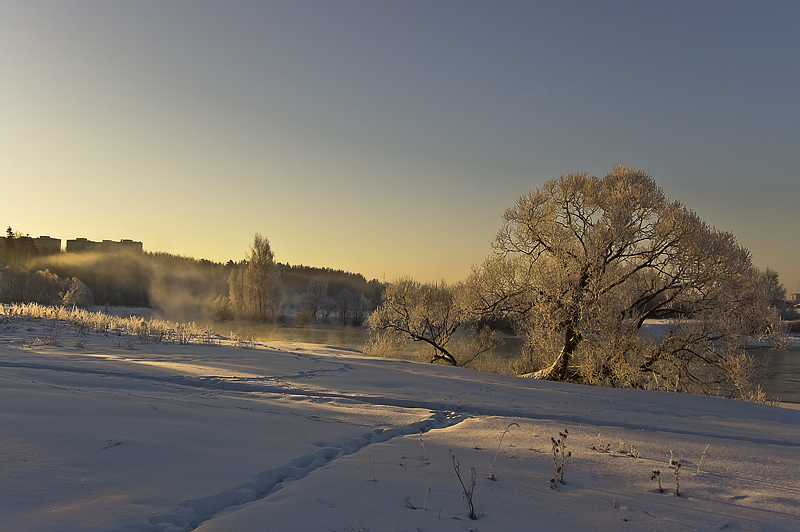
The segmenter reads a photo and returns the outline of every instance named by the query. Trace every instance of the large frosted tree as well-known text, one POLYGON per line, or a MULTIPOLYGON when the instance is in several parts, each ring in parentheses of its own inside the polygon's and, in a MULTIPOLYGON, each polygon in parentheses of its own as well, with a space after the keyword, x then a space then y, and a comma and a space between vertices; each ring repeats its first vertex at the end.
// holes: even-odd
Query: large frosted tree
POLYGON ((482 266, 475 268, 467 284, 472 308, 481 315, 503 316, 514 320, 527 335, 525 370, 542 379, 577 381, 592 384, 673 390, 726 395, 747 394, 749 376, 756 362, 742 346, 748 337, 777 337, 777 311, 769 305, 773 298, 768 277, 753 268, 749 252, 731 234, 711 228, 680 203, 669 201, 648 173, 620 165, 602 178, 582 173, 561 176, 524 195, 504 213, 502 225, 493 243, 493 251, 482 266), (646 320, 665 319, 667 326, 661 335, 640 334, 646 320))

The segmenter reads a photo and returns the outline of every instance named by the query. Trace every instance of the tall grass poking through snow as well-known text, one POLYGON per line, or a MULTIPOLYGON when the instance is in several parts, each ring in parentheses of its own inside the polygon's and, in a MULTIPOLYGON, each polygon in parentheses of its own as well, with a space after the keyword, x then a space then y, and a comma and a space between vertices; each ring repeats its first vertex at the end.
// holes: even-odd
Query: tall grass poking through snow
POLYGON ((194 323, 178 323, 157 319, 146 319, 134 316, 121 317, 74 307, 70 308, 62 306, 48 306, 35 303, 0 304, 0 315, 4 321, 16 319, 48 320, 72 323, 82 335, 89 331, 104 335, 134 335, 140 344, 166 343, 189 344, 193 343, 212 344, 216 343, 210 330, 203 329, 194 323))
POLYGON ((468 488, 461 474, 459 462, 452 451, 450 452, 454 470, 461 485, 464 497, 468 505, 469 513, 469 518, 472 520, 477 520, 477 516, 475 512, 474 501, 473 502, 474 493, 477 482, 477 475, 475 467, 471 467, 471 471, 469 485, 468 488))

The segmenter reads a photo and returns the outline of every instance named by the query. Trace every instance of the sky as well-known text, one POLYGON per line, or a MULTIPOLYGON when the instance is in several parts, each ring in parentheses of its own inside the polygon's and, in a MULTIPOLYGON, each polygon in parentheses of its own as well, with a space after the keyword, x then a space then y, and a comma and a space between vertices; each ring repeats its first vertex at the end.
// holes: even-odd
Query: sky
POLYGON ((461 280, 487 256, 504 210, 523 194, 560 175, 577 171, 602 176, 621 163, 649 172, 670 199, 681 201, 711 225, 734 234, 751 252, 756 266, 775 270, 789 293, 800 292, 800 62, 800 4, 793 1, 538 2, 416 1, 30 1, 4 0, 0 6, 0 225, 34 236, 142 241, 145 249, 225 262, 243 259, 257 231, 269 239, 278 262, 342 269, 389 281, 408 274, 420 280, 461 280))

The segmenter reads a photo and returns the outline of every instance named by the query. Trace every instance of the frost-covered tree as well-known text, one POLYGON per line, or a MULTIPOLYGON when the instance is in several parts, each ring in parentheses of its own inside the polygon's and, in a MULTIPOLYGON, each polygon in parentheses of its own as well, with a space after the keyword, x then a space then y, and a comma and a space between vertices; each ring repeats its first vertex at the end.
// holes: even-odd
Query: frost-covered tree
POLYGON ((94 300, 91 292, 87 285, 77 278, 73 277, 69 282, 67 290, 62 294, 62 303, 66 306, 75 306, 83 308, 87 308, 94 304, 94 300))
POLYGON ((319 319, 321 312, 324 313, 328 298, 328 291, 329 283, 327 279, 323 277, 318 277, 309 281, 303 296, 302 305, 303 311, 307 313, 311 323, 316 323, 319 319))
POLYGON ((280 300, 280 273, 274 259, 274 255, 267 239, 256 233, 247 258, 241 263, 235 266, 229 276, 230 305, 238 317, 263 322, 269 322, 274 321, 280 300))
POLYGON ((280 274, 274 259, 274 255, 267 239, 256 233, 248 258, 248 266, 245 272, 245 281, 250 290, 253 303, 255 320, 263 322, 273 321, 280 301, 279 289, 280 285, 280 274))
POLYGON ((403 344, 407 340, 427 343, 430 347, 430 363, 441 361, 454 366, 465 366, 496 345, 496 336, 487 330, 479 332, 469 327, 470 316, 461 303, 458 294, 459 287, 450 286, 444 281, 437 283, 420 283, 410 278, 403 278, 387 286, 380 306, 366 319, 371 331, 371 345, 403 344), (451 342, 460 328, 464 334, 455 343, 457 347, 451 347, 451 342))
POLYGON ((215 320, 224 322, 234 319, 234 314, 231 303, 230 297, 222 295, 218 295, 212 303, 212 315, 215 320))
POLYGON ((32 272, 22 267, 14 265, 8 265, 0 269, 0 302, 33 302, 48 305, 61 304, 61 293, 68 282, 47 270, 40 270, 32 272))
POLYGON ((521 197, 506 211, 491 254, 482 266, 475 268, 467 284, 471 306, 478 314, 511 317, 527 335, 524 370, 544 379, 571 380, 592 384, 723 394, 746 393, 746 382, 755 362, 742 347, 747 336, 777 336, 777 314, 771 305, 770 279, 753 268, 749 252, 731 234, 711 228, 680 203, 670 201, 647 173, 619 165, 602 179, 585 173, 564 175, 521 197), (646 320, 667 319, 670 327, 661 337, 639 333, 646 320))
POLYGON ((335 302, 338 321, 340 325, 345 326, 350 324, 353 305, 355 297, 349 290, 345 288, 337 295, 335 302))
POLYGON ((364 322, 366 313, 373 303, 362 294, 356 294, 353 298, 353 304, 352 318, 351 322, 353 326, 361 326, 364 322))

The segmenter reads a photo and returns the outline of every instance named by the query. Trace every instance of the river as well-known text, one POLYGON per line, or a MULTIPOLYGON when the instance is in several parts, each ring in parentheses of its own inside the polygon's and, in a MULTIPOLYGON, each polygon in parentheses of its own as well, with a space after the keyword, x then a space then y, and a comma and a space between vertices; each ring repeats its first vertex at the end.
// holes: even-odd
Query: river
POLYGON ((784 402, 800 404, 800 348, 793 348, 784 350, 775 350, 765 353, 769 358, 767 369, 767 376, 760 382, 768 397, 775 397, 784 402))
MULTIPOLYGON (((215 324, 214 329, 221 334, 227 334, 226 328, 240 337, 266 341, 289 341, 319 344, 363 350, 369 333, 366 329, 349 327, 345 328, 287 327, 273 325, 215 324)), ((777 398, 784 402, 800 404, 800 347, 785 350, 773 351, 762 349, 755 350, 756 355, 770 357, 767 368, 767 375, 759 382, 769 398, 777 398)), ((519 353, 521 340, 517 338, 510 338, 492 352, 495 357, 511 359, 519 353)), ((406 354, 403 358, 414 360, 425 348, 424 344, 410 343, 406 354)))

